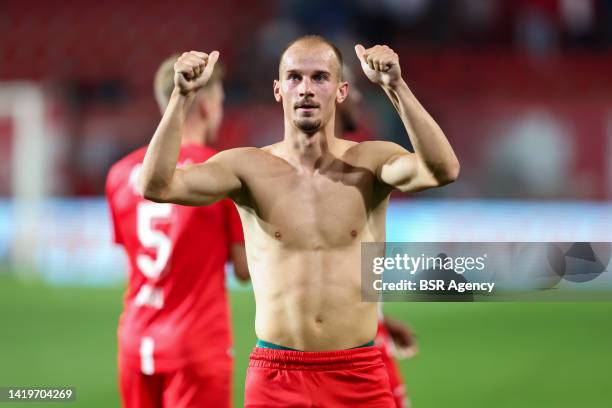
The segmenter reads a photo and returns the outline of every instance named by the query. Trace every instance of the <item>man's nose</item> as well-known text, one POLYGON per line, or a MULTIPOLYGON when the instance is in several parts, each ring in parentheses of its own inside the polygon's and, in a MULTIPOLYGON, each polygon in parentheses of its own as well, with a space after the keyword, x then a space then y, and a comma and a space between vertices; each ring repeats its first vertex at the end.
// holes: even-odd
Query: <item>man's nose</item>
POLYGON ((302 97, 313 96, 314 94, 312 88, 312 84, 309 78, 304 78, 301 82, 298 87, 299 96, 302 97))

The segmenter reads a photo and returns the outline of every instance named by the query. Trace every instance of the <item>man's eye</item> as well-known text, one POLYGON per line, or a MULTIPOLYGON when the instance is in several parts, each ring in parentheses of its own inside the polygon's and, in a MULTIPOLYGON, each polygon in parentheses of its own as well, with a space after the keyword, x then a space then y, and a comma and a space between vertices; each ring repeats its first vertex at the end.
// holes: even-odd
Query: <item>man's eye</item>
POLYGON ((289 74, 288 77, 289 80, 298 80, 300 79, 299 75, 295 74, 289 74))
POLYGON ((317 74, 312 78, 316 81, 320 81, 318 82, 322 81, 326 79, 326 76, 322 74, 317 74))

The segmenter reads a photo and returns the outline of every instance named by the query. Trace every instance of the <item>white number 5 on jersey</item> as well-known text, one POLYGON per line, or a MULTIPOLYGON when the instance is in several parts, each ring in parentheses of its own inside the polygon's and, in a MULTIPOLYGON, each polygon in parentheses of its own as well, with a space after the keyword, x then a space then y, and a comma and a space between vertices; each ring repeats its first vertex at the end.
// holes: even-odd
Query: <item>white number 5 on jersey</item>
POLYGON ((138 204, 137 215, 137 232, 138 238, 143 247, 154 249, 156 253, 155 259, 145 254, 138 255, 137 260, 137 264, 140 270, 147 278, 152 279, 158 278, 168 263, 172 248, 172 244, 169 238, 161 231, 153 229, 153 220, 168 220, 172 211, 172 204, 148 202, 142 202, 138 204))

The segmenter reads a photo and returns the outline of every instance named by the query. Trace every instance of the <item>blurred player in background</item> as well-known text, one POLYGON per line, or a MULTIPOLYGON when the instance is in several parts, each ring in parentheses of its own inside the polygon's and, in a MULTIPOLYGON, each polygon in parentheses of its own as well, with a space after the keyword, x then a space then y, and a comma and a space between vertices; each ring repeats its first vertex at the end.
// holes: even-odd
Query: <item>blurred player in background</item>
MULTIPOLYGON (((379 348, 388 373, 392 393, 397 408, 409 408, 410 404, 405 385, 395 358, 408 358, 414 356, 418 350, 414 335, 408 326, 402 322, 384 315, 382 311, 382 305, 380 303, 378 329, 375 340, 375 345, 379 348)), ((346 133, 356 132, 358 126, 363 95, 356 83, 352 70, 344 64, 343 71, 343 79, 350 84, 350 91, 345 101, 336 107, 335 128, 335 134, 337 138, 343 138, 346 133)))
POLYGON ((357 143, 335 137, 335 109, 347 98, 348 84, 342 78, 342 56, 333 44, 320 36, 305 36, 294 41, 283 52, 279 66, 279 79, 274 81, 273 90, 276 101, 282 104, 284 119, 284 139, 278 143, 262 148, 241 148, 224 151, 204 163, 177 169, 181 135, 185 124, 183 111, 189 108, 193 93, 207 84, 219 56, 217 50, 209 54, 193 51, 182 54, 175 66, 175 87, 167 108, 149 146, 143 165, 140 183, 145 197, 160 202, 171 202, 194 205, 209 205, 227 197, 237 203, 243 223, 256 302, 255 328, 259 341, 251 354, 245 388, 245 406, 266 408, 296 406, 389 408, 395 406, 381 353, 374 345, 378 319, 376 302, 362 302, 360 264, 362 242, 384 242, 387 205, 391 191, 414 192, 447 184, 457 179, 460 164, 443 132, 414 96, 402 78, 398 55, 385 45, 368 49, 358 44, 355 50, 367 79, 381 86, 400 116, 415 149, 414 154, 396 144, 384 141, 357 143))
MULTIPOLYGON (((123 246, 129 259, 129 281, 118 331, 119 345, 119 382, 122 401, 125 407, 230 407, 232 366, 229 306, 226 293, 224 267, 226 260, 232 259, 237 278, 245 280, 248 276, 241 223, 233 203, 227 199, 207 207, 189 207, 171 204, 159 204, 144 199, 137 191, 137 181, 146 150, 145 146, 117 162, 107 176, 106 193, 112 216, 115 242, 123 246)), ((205 145, 215 140, 223 115, 222 67, 217 66, 206 86, 192 95, 193 101, 190 108, 184 112, 185 124, 182 134, 178 167, 205 161, 217 152, 205 145)), ((161 111, 165 110, 173 88, 175 57, 171 57, 160 66, 155 77, 155 95, 161 111)))

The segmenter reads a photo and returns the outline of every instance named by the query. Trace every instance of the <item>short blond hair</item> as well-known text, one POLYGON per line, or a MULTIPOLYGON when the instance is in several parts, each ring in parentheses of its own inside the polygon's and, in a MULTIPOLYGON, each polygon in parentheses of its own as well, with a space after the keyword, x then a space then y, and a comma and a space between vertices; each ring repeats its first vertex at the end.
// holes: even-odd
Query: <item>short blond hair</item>
MULTIPOLYGON (((179 54, 174 54, 163 61, 157 70, 154 77, 154 90, 155 98, 161 111, 165 111, 170 99, 174 86, 174 65, 179 58, 179 54)), ((203 89, 207 88, 214 83, 223 79, 224 71, 223 64, 217 61, 210 79, 203 89)))
POLYGON ((312 34, 308 35, 304 35, 292 41, 282 50, 279 61, 279 72, 282 60, 286 52, 294 45, 299 43, 304 42, 312 44, 324 44, 328 46, 333 52, 336 58, 338 66, 337 72, 339 81, 343 81, 343 57, 341 52, 336 45, 326 38, 320 35, 312 34))

